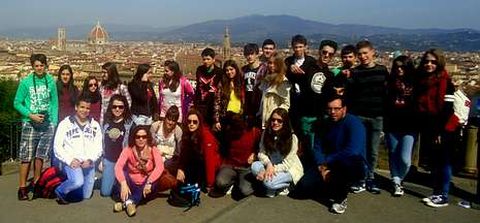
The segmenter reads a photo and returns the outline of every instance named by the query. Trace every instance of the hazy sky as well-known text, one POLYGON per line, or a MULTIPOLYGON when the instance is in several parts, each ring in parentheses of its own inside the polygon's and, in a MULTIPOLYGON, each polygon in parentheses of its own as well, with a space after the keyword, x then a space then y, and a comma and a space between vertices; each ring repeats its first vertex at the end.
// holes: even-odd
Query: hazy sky
POLYGON ((17 27, 26 27, 41 26, 45 27, 65 25, 92 24, 99 20, 103 23, 108 23, 162 27, 185 25, 215 19, 229 19, 254 14, 271 15, 286 14, 317 21, 338 24, 343 23, 373 25, 404 28, 471 28, 480 30, 480 0, 337 0, 237 0, 233 1, 223 0, 172 0, 168 1, 160 0, 21 0, 0 0, 0 30, 17 27))

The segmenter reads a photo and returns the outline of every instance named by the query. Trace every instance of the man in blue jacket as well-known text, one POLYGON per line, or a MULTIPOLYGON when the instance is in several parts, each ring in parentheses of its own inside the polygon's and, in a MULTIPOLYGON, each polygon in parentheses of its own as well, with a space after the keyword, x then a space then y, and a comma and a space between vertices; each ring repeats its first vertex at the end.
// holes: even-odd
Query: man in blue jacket
POLYGON ((327 100, 327 111, 329 119, 322 123, 320 129, 316 132, 314 146, 314 157, 316 166, 308 171, 298 184, 298 191, 306 192, 310 196, 314 194, 325 195, 332 203, 330 210, 335 213, 340 214, 345 212, 347 205, 347 195, 349 192, 351 184, 363 178, 365 173, 365 148, 366 144, 365 129, 360 120, 355 116, 347 113, 347 108, 342 96, 334 95, 327 100))

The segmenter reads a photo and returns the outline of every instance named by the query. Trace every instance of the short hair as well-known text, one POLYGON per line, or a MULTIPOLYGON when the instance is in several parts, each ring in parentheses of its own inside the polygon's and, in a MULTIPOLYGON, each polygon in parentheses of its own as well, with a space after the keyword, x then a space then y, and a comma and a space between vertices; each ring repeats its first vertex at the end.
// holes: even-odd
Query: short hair
POLYGON ((178 107, 175 105, 173 105, 169 107, 166 112, 165 117, 167 119, 177 122, 179 118, 180 114, 178 107))
POLYGON ((298 34, 294 36, 293 36, 291 41, 291 45, 293 46, 297 44, 300 44, 307 45, 307 39, 302 35, 298 34))
POLYGON ((370 41, 366 40, 363 40, 359 41, 356 45, 356 49, 357 51, 363 48, 369 48, 374 49, 374 47, 372 43, 370 41))
POLYGON ((245 56, 248 55, 255 54, 259 54, 259 48, 257 44, 253 43, 249 43, 244 46, 244 52, 243 52, 245 56))
POLYGON ((338 47, 338 45, 335 41, 331 40, 322 40, 319 46, 319 50, 320 50, 325 46, 329 46, 333 48, 334 50, 334 52, 336 52, 338 47))
POLYGON ((263 41, 262 48, 266 46, 267 45, 273 45, 275 49, 276 47, 276 43, 271 39, 266 39, 263 41))
POLYGON ((328 106, 328 104, 338 99, 339 100, 341 101, 341 106, 344 107, 346 106, 346 101, 344 96, 342 95, 335 94, 331 93, 333 94, 329 94, 327 98, 325 106, 328 106))
POLYGON ((353 53, 355 55, 357 54, 357 50, 356 47, 350 44, 345 46, 341 49, 341 54, 342 56, 345 55, 353 53))
POLYGON ((213 58, 215 58, 215 54, 216 55, 214 50, 211 48, 205 48, 201 53, 201 57, 205 57, 209 56, 213 58))
POLYGON ((38 61, 42 63, 43 64, 47 65, 47 58, 45 54, 32 54, 30 58, 31 67, 32 66, 33 66, 35 61, 38 61))
POLYGON ((81 102, 91 103, 91 99, 87 97, 84 95, 80 95, 77 99, 75 104, 77 107, 80 103, 81 102))

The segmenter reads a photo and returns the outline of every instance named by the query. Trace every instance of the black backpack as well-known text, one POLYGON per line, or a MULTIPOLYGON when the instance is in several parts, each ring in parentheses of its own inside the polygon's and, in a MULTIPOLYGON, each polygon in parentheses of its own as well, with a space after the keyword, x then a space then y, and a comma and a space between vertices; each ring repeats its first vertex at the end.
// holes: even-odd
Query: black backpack
POLYGON ((200 191, 201 191, 198 185, 199 184, 188 184, 180 186, 178 188, 174 189, 171 190, 168 198, 167 201, 170 205, 177 207, 187 207, 184 211, 188 211, 189 210, 194 206, 199 206, 200 202, 200 191))

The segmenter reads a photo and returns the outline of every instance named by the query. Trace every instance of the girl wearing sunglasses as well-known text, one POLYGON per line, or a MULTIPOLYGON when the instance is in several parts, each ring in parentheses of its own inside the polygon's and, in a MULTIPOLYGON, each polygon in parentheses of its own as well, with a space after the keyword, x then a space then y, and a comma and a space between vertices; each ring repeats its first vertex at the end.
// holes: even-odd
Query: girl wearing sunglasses
POLYGON ((218 150, 218 142, 210 130, 209 126, 204 126, 201 118, 201 114, 193 107, 188 113, 185 120, 185 129, 183 132, 180 156, 179 165, 176 177, 181 183, 199 183, 199 184, 204 192, 208 192, 213 187, 215 179, 215 175, 220 165, 220 156, 218 150))
POLYGON ((134 127, 128 140, 128 147, 122 150, 122 151, 115 166, 115 176, 120 185, 120 195, 121 201, 114 204, 114 211, 119 212, 125 209, 128 216, 132 216, 136 214, 136 206, 143 200, 149 197, 155 193, 158 186, 158 181, 164 169, 163 161, 159 150, 155 147, 153 138, 151 134, 148 126, 142 125, 134 127))
POLYGON ((263 133, 260 143, 260 150, 258 154, 258 161, 253 162, 251 169, 256 179, 262 182, 266 189, 266 197, 274 197, 279 193, 286 196, 289 192, 289 187, 297 183, 303 175, 303 168, 299 158, 297 155, 298 145, 298 138, 293 134, 288 115, 288 111, 283 108, 277 108, 272 113, 268 121, 268 127, 263 133))
MULTIPOLYGON (((104 147, 102 164, 100 165, 100 169, 103 169, 100 192, 101 196, 111 196, 115 185, 117 185, 114 173, 114 167, 122 150, 128 146, 128 139, 130 130, 134 124, 132 120, 130 111, 126 97, 122 95, 117 94, 112 96, 108 106, 106 114, 104 116, 105 118, 103 128, 104 138, 104 147)), ((116 186, 115 189, 119 189, 116 186)))
POLYGON ((97 121, 101 120, 100 119, 101 105, 101 96, 100 94, 98 85, 99 85, 98 81, 95 76, 90 76, 85 79, 85 80, 83 84, 82 92, 81 93, 81 97, 85 98, 91 102, 90 111, 90 117, 91 117, 97 121))

